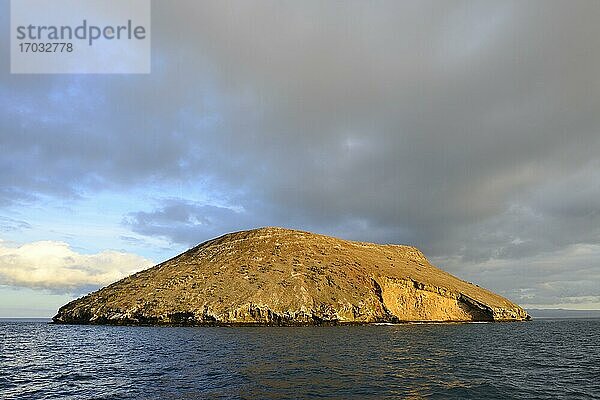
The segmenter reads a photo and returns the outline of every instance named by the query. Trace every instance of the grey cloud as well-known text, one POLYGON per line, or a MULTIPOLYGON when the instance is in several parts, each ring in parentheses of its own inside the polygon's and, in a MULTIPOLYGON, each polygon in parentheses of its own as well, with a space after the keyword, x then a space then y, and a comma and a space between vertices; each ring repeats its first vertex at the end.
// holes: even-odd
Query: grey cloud
POLYGON ((598 305, 600 301, 600 288, 597 283, 600 279, 600 271, 597 267, 600 253, 600 245, 571 245, 560 250, 551 252, 544 252, 516 259, 493 260, 483 263, 456 260, 450 261, 457 273, 467 279, 472 279, 484 286, 498 290, 507 296, 522 304, 543 305, 594 303, 598 305))
MULTIPOLYGON (((178 34, 183 37, 193 25, 200 47, 206 46, 221 70, 228 90, 234 85, 259 86, 249 100, 255 105, 254 114, 238 103, 234 118, 225 119, 218 139, 228 158, 239 153, 250 193, 265 192, 266 201, 285 205, 310 226, 320 220, 333 225, 352 217, 368 221, 368 226, 399 226, 404 236, 389 239, 416 242, 435 254, 449 249, 436 245, 459 226, 470 227, 507 212, 512 203, 532 188, 575 173, 596 156, 598 118, 594 110, 599 98, 586 87, 584 76, 594 77, 599 52, 589 50, 589 40, 599 30, 588 15, 590 3, 579 3, 576 9, 557 3, 545 9, 517 3, 469 7, 457 2, 439 12, 432 11, 439 3, 410 7, 389 3, 366 10, 357 5, 346 7, 311 3, 311 7, 287 5, 255 10, 213 6, 205 13, 173 8, 177 20, 200 19, 198 25, 182 24, 178 34), (455 53, 452 47, 465 46, 482 22, 480 18, 500 21, 482 43, 452 60, 441 56, 455 53), (334 13, 336 23, 324 23, 334 13)), ((228 162, 217 159, 219 168, 228 162)))
MULTIPOLYGON (((175 181, 187 185, 199 185, 228 199, 222 206, 199 204, 192 199, 170 199, 153 210, 133 212, 124 223, 137 233, 160 236, 191 245, 226 231, 265 225, 283 225, 364 240, 415 244, 431 256, 481 266, 489 260, 523 260, 578 244, 598 244, 599 234, 600 88, 597 77, 600 64, 598 11, 600 3, 587 1, 501 2, 426 1, 417 3, 395 2, 209 2, 153 2, 153 75, 147 76, 9 77, 5 63, 0 78, 0 201, 22 202, 25 195, 77 196, 80 191, 166 185, 175 181)), ((564 260, 564 268, 584 280, 586 272, 564 260)), ((509 287, 506 279, 496 287, 509 287)))
POLYGON ((170 199, 161 208, 149 212, 141 211, 132 213, 125 218, 123 223, 136 233, 151 236, 161 236, 174 242, 191 246, 225 233, 250 228, 254 226, 247 213, 230 209, 230 208, 190 203, 182 200, 170 199))
MULTIPOLYGON (((173 243, 192 246, 225 233, 264 226, 281 226, 335 235, 349 239, 360 240, 368 240, 381 243, 391 243, 390 238, 401 234, 399 228, 391 226, 374 226, 367 220, 356 218, 348 217, 329 218, 324 221, 318 221, 308 222, 306 218, 291 215, 286 206, 277 206, 267 205, 254 201, 247 202, 248 208, 240 208, 210 205, 179 199, 164 199, 158 207, 150 211, 139 211, 130 213, 123 219, 122 224, 136 233, 143 235, 160 237, 168 240, 173 243), (368 232, 368 237, 363 233, 368 232)), ((123 237, 120 239, 129 241, 138 239, 123 237)))
POLYGON ((472 225, 453 228, 453 241, 459 240, 470 245, 463 249, 460 253, 466 261, 483 261, 493 258, 521 258, 578 244, 600 244, 600 185, 595 177, 597 173, 597 165, 590 165, 578 172, 542 185, 532 186, 526 191, 521 192, 518 199, 512 200, 512 205, 504 212, 472 225))

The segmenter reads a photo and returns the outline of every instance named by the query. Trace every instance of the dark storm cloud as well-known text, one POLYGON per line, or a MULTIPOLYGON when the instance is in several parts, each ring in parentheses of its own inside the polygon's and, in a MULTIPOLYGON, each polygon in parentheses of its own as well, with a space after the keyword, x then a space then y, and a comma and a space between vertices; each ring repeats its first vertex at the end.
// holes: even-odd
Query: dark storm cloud
MULTIPOLYGON (((174 181, 202 187, 228 201, 225 207, 201 204, 188 199, 170 199, 155 210, 132 213, 124 222, 134 231, 192 245, 222 232, 263 225, 283 225, 364 240, 413 243, 435 258, 458 260, 465 265, 480 265, 490 260, 507 260, 513 263, 579 245, 600 245, 600 112, 599 2, 487 2, 442 1, 436 2, 203 2, 153 2, 153 74, 149 76, 9 76, 5 69, 0 79, 0 127, 1 137, 0 200, 18 202, 37 195, 76 196, 81 191, 164 185, 174 181)), ((509 287, 514 265, 504 265, 496 287, 509 287)), ((572 268, 566 259, 562 268, 585 280, 585 270, 572 268)), ((531 287, 542 279, 531 271, 531 287)), ((580 297, 590 293, 588 286, 580 285, 580 297)))
MULTIPOLYGON (((243 203, 255 195, 284 209, 307 224, 336 226, 352 218, 363 221, 366 227, 384 227, 401 236, 388 238, 415 242, 434 253, 457 250, 457 243, 443 244, 457 229, 493 226, 497 217, 513 213, 516 206, 554 217, 531 192, 571 178, 587 167, 597 176, 596 154, 599 147, 599 98, 595 76, 600 59, 593 40, 600 32, 592 17, 598 6, 592 3, 577 3, 577 8, 557 2, 542 8, 540 4, 444 3, 401 4, 392 2, 366 6, 360 3, 332 4, 322 2, 298 5, 276 3, 228 6, 215 2, 202 7, 182 3, 165 11, 169 19, 181 22, 168 38, 195 36, 193 48, 202 49, 204 55, 178 66, 190 74, 207 59, 214 65, 216 80, 221 86, 219 135, 210 139, 217 152, 212 158, 213 169, 223 180, 248 187, 243 203)), ((508 246, 523 230, 511 222, 501 233, 501 243, 508 246)), ((569 209, 571 200, 559 198, 555 201, 569 209)), ((492 240, 485 252, 498 247, 498 240, 492 240)), ((592 192, 580 201, 594 201, 592 192)), ((582 240, 597 241, 593 234, 582 240)))

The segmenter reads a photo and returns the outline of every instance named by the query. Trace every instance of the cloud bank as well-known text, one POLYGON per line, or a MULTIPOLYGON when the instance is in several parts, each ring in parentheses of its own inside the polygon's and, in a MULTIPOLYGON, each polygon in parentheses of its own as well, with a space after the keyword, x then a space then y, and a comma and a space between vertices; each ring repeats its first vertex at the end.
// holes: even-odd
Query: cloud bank
POLYGON ((0 241, 0 284, 39 289, 48 289, 54 292, 79 294, 95 289, 113 282, 140 270, 150 267, 153 262, 136 255, 113 251, 106 251, 95 254, 80 254, 73 250, 66 243, 50 241, 42 241, 29 243, 16 247, 9 246, 6 242, 0 241))

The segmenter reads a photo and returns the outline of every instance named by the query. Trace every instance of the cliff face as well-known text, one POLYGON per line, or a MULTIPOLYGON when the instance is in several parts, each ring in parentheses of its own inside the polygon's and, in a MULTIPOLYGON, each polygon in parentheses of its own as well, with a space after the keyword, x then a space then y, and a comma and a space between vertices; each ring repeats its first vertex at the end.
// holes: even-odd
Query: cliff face
POLYGON ((347 241, 306 232, 276 228, 263 228, 228 234, 201 244, 178 256, 154 267, 140 272, 61 307, 53 320, 57 323, 98 324, 164 324, 187 325, 218 324, 272 324, 276 325, 424 321, 506 321, 529 319, 524 310, 501 296, 455 277, 431 265, 422 253, 414 247, 398 245, 382 245, 347 241))

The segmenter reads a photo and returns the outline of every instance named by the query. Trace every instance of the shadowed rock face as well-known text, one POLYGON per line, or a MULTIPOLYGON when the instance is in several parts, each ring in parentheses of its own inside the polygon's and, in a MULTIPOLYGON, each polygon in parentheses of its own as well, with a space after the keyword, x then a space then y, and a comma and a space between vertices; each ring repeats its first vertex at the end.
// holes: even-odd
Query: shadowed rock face
POLYGON ((455 277, 431 265, 422 253, 414 247, 398 245, 382 245, 347 241, 306 232, 276 228, 263 228, 228 234, 201 244, 172 259, 133 275, 61 307, 53 320, 57 323, 137 325, 153 324, 162 325, 247 324, 286 325, 427 321, 511 321, 529 319, 524 310, 501 296, 455 277))

